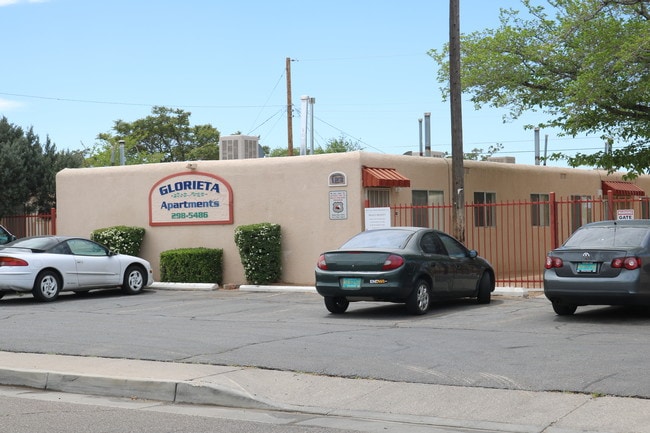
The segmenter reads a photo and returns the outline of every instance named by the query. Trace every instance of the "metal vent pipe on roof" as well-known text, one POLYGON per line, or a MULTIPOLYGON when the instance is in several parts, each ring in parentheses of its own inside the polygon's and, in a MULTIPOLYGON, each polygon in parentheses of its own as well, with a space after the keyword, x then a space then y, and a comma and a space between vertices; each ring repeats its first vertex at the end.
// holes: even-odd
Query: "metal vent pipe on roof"
POLYGON ((430 155, 431 157, 431 137, 430 118, 431 114, 430 112, 426 112, 425 114, 424 112, 425 126, 425 156, 429 157, 430 155))
POLYGON ((423 156, 423 130, 422 132, 423 123, 422 125, 423 120, 421 117, 419 120, 418 118, 419 128, 419 156, 423 156))
POLYGON ((540 128, 536 127, 534 130, 535 155, 535 165, 540 165, 540 128))

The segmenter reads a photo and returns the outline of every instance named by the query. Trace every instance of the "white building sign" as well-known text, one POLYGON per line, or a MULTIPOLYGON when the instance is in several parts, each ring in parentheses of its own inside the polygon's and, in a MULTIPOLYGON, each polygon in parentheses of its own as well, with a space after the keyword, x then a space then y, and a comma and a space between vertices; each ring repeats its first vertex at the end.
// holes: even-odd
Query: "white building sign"
POLYGON ((157 182, 151 189, 149 195, 150 226, 173 225, 228 224, 233 224, 232 189, 226 181, 219 177, 208 173, 192 172, 170 175, 157 182))
POLYGON ((618 209, 617 212, 617 220, 633 220, 634 218, 634 209, 618 209))
POLYGON ((329 204, 330 220, 343 220, 347 219, 347 191, 343 190, 338 191, 329 191, 329 204))

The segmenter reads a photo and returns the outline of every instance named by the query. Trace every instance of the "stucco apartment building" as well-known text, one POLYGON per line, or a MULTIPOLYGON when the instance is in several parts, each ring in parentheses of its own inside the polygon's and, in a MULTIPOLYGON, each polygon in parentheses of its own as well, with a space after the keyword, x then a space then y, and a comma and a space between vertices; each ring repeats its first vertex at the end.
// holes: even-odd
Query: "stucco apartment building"
MULTIPOLYGON (((450 203, 452 179, 451 160, 442 158, 357 152, 277 158, 182 162, 63 170, 57 174, 57 233, 68 235, 88 236, 93 230, 117 225, 138 226, 146 229, 141 255, 152 263, 158 279, 159 253, 171 249, 189 247, 221 248, 224 252, 224 284, 245 284, 244 272, 234 240, 234 231, 237 226, 265 222, 279 224, 282 228, 283 272, 282 283, 312 285, 315 262, 322 251, 337 247, 354 234, 376 224, 384 224, 382 212, 373 213, 399 204, 410 208, 407 218, 395 209, 390 210, 389 217, 393 225, 424 225, 450 231, 449 216, 435 218, 429 209, 409 207, 450 203)), ((650 177, 643 176, 632 182, 623 182, 621 173, 609 175, 603 171, 476 161, 464 161, 466 202, 487 203, 526 200, 548 200, 549 196, 593 198, 605 195, 609 189, 617 195, 643 197, 650 188, 650 177)), ((490 222, 491 215, 480 210, 470 216, 469 226, 484 225, 495 231, 499 229, 497 221, 490 222)), ((497 269, 502 261, 517 261, 511 257, 491 258, 497 269)), ((528 236, 529 231, 522 229, 519 236, 528 236)))

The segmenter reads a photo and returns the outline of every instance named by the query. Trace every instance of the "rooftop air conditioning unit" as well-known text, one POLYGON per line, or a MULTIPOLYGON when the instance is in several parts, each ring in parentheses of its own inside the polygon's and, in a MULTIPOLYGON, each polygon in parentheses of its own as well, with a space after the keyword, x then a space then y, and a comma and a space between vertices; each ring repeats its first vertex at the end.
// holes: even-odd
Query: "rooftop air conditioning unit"
POLYGON ((263 157, 264 154, 259 145, 259 136, 234 135, 224 136, 220 138, 220 160, 246 159, 263 157))

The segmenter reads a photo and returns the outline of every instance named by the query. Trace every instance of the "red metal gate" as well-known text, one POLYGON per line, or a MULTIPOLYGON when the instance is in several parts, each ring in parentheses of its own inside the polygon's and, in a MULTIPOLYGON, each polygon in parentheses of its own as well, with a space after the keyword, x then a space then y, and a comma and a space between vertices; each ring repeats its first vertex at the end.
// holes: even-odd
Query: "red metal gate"
MULTIPOLYGON (((513 201, 490 203, 471 203, 465 205, 465 244, 491 262, 496 271, 497 285, 530 288, 541 288, 545 258, 548 252, 560 245, 579 227, 586 223, 617 218, 617 213, 648 219, 650 213, 649 198, 629 196, 614 197, 610 191, 607 196, 593 199, 584 197, 556 198, 554 193, 548 194, 548 199, 533 201, 513 201)), ((451 233, 452 225, 452 204, 423 206, 403 205, 391 206, 393 226, 414 226, 431 227, 451 233)))
POLYGON ((18 237, 34 236, 39 235, 52 235, 56 234, 56 209, 52 208, 50 214, 37 214, 10 216, 0 218, 0 224, 6 228, 13 234, 18 237))

